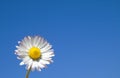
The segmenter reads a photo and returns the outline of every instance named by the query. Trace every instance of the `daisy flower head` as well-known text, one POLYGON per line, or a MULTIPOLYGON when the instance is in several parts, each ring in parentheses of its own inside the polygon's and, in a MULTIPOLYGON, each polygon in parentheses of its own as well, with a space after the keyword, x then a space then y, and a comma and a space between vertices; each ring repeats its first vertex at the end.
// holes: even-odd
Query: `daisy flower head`
POLYGON ((16 46, 17 50, 16 48, 15 53, 18 57, 17 58, 23 61, 19 64, 22 65, 26 65, 26 69, 28 70, 32 70, 32 71, 36 70, 41 71, 41 69, 46 67, 46 66, 52 62, 53 62, 52 57, 54 56, 54 52, 52 48, 52 44, 51 46, 50 43, 47 42, 43 37, 37 36, 26 36, 28 37, 24 37, 24 39, 20 41, 18 41, 18 46, 16 46))

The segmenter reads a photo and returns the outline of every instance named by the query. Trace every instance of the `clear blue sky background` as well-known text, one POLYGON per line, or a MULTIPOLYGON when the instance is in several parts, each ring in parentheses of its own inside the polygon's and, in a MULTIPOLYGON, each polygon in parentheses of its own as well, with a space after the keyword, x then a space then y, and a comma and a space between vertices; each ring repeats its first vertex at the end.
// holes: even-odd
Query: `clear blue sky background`
POLYGON ((16 60, 16 55, 14 55, 15 46, 17 45, 17 41, 21 40, 24 36, 33 35, 40 35, 47 39, 51 44, 52 44, 55 51, 54 63, 50 64, 47 69, 44 69, 40 72, 36 71, 31 73, 29 78, 120 78, 120 1, 118 0, 0 0, 0 78, 25 78, 25 72, 26 74, 25 66, 19 66, 20 60, 16 60))

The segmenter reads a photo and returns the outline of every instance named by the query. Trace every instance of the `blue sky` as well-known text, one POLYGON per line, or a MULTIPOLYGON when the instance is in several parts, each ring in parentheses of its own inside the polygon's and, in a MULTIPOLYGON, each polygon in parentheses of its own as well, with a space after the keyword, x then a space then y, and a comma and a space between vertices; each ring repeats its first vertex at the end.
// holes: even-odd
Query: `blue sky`
POLYGON ((55 51, 54 63, 50 64, 47 69, 44 69, 40 72, 36 71, 31 73, 29 78, 120 78, 120 4, 119 6, 120 2, 119 0, 16 0, 0 0, 0 44, 1 42, 0 49, 0 78, 25 78, 25 72, 26 74, 25 66, 18 66, 21 61, 16 59, 16 55, 14 55, 15 46, 17 45, 17 41, 18 41, 29 35, 40 35, 47 39, 53 46, 53 48, 55 51))

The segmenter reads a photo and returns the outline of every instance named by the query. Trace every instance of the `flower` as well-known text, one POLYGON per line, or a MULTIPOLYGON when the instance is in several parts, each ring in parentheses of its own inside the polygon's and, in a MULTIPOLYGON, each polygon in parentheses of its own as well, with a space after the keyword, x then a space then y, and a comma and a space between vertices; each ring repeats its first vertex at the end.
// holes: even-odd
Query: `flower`
POLYGON ((28 37, 23 37, 25 38, 21 41, 18 41, 18 46, 16 46, 17 50, 16 48, 15 53, 18 57, 17 58, 23 61, 19 64, 22 65, 26 65, 26 69, 28 70, 31 69, 32 71, 36 70, 41 71, 41 69, 46 67, 48 63, 49 65, 52 61, 53 63, 52 57, 54 56, 54 52, 52 48, 52 45, 51 45, 43 38, 39 36, 26 36, 28 37))

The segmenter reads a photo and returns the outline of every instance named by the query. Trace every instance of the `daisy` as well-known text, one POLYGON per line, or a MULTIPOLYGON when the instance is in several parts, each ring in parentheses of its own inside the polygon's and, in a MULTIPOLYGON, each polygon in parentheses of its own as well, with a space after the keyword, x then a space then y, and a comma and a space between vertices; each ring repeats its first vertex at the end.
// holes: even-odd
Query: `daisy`
POLYGON ((30 70, 34 71, 35 70, 42 71, 40 70, 46 67, 46 65, 47 65, 51 63, 52 61, 53 63, 52 57, 54 56, 54 52, 52 48, 52 45, 51 45, 43 38, 39 36, 29 36, 25 37, 22 41, 18 41, 18 46, 16 46, 17 50, 16 48, 15 53, 18 57, 17 58, 23 61, 19 64, 22 65, 26 65, 26 69, 28 70, 27 75, 29 74, 30 70))

